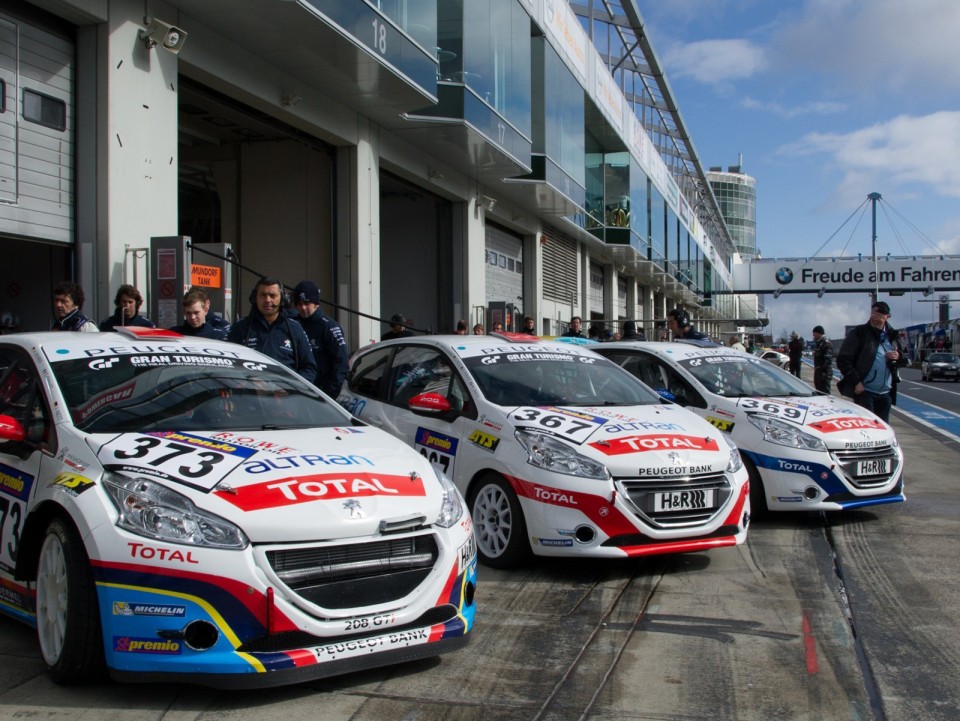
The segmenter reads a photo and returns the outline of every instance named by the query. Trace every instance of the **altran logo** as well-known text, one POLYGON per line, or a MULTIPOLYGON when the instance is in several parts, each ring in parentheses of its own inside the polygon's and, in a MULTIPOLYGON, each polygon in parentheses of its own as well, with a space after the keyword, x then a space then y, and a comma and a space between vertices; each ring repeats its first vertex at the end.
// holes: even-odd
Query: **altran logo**
POLYGON ((794 275, 793 271, 789 268, 784 266, 779 268, 776 272, 775 277, 777 283, 783 286, 787 285, 792 282, 794 275))

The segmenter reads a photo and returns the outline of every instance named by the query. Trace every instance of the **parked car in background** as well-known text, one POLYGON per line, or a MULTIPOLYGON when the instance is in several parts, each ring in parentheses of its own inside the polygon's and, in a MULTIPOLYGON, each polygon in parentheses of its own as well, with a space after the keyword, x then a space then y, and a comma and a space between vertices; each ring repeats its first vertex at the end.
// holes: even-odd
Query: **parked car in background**
POLYGON ((358 352, 338 400, 357 417, 383 429, 410 444, 455 481, 471 508, 481 562, 497 567, 518 566, 532 554, 547 556, 627 557, 702 550, 744 542, 750 515, 746 473, 733 443, 709 423, 674 404, 667 403, 620 368, 583 345, 489 336, 419 336, 377 343, 358 352))
POLYGON ((599 344, 594 350, 623 367, 663 396, 693 411, 730 436, 739 447, 750 475, 752 509, 759 515, 768 510, 842 510, 903 501, 903 454, 892 428, 873 414, 845 398, 819 394, 808 384, 758 358, 725 348, 707 347, 693 343, 618 343, 599 344))
POLYGON ((36 627, 42 656, 55 682, 76 683, 109 674, 115 678, 250 688, 287 684, 439 654, 464 646, 473 624, 476 556, 471 520, 454 485, 402 442, 351 418, 340 406, 274 360, 242 346, 129 326, 116 333, 6 334, 0 343, 0 612, 36 627))
POLYGON ((789 357, 787 354, 771 349, 756 349, 755 354, 762 359, 768 361, 781 368, 787 370, 789 369, 789 357))
POLYGON ((960 381, 960 357, 953 353, 941 352, 932 352, 925 357, 921 364, 921 381, 932 381, 938 379, 960 381))

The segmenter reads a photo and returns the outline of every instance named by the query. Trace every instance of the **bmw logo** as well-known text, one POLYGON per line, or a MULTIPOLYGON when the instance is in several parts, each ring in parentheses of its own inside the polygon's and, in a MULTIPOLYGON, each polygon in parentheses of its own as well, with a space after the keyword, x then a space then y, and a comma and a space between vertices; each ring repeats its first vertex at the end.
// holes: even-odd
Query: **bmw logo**
POLYGON ((792 282, 794 275, 793 271, 787 267, 781 267, 776 272, 775 279, 781 285, 786 285, 792 282))

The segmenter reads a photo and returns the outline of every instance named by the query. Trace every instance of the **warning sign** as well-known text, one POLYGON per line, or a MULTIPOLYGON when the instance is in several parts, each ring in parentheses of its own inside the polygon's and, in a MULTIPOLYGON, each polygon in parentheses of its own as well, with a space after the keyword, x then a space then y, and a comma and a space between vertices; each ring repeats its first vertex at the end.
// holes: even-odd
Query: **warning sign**
POLYGON ((210 266, 195 264, 191 264, 191 285, 206 288, 221 288, 222 283, 221 278, 221 268, 214 266, 210 266))

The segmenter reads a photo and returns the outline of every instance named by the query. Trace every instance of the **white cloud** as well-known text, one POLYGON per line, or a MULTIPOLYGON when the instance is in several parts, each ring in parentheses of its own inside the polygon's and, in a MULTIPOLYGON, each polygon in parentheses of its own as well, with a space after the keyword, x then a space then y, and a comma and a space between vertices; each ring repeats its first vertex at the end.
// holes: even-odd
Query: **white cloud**
POLYGON ((668 48, 664 56, 665 67, 670 68, 670 75, 679 78, 688 77, 702 83, 715 85, 751 77, 766 66, 763 49, 748 40, 740 39, 728 39, 726 40, 705 40, 682 45, 673 45, 668 48))
POLYGON ((741 106, 749 110, 757 110, 774 114, 786 118, 792 118, 807 115, 822 115, 843 113, 848 107, 842 103, 826 101, 813 101, 789 107, 774 101, 763 101, 748 97, 741 101, 741 106))
POLYGON ((799 140, 782 147, 779 152, 790 155, 826 154, 832 157, 830 164, 841 173, 842 178, 837 192, 844 194, 849 190, 862 198, 863 188, 874 186, 881 181, 886 186, 922 186, 924 192, 951 197, 960 197, 960 111, 942 111, 923 116, 901 115, 888 121, 846 133, 809 133, 799 140))
POLYGON ((784 22, 774 35, 769 47, 770 64, 778 69, 796 72, 798 68, 808 68, 818 73, 825 84, 871 98, 890 90, 934 97, 946 90, 960 90, 960 4, 955 0, 866 0, 809 0, 801 10, 797 20, 784 22))

